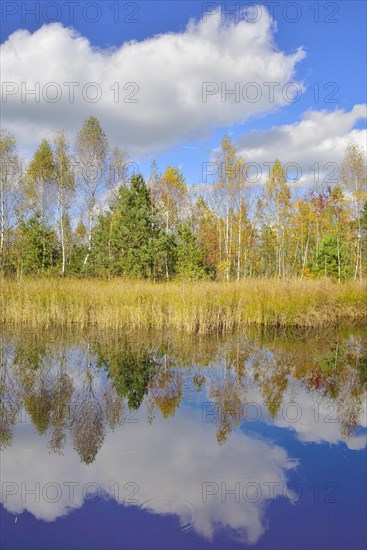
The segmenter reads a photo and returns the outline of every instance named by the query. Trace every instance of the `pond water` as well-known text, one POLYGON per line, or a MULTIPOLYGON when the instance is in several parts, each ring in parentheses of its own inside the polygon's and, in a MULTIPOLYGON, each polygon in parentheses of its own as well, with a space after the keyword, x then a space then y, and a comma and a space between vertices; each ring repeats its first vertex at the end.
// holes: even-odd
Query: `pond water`
POLYGON ((205 339, 181 334, 105 333, 91 330, 83 332, 33 331, 23 327, 1 332, 1 368, 1 549, 68 549, 158 548, 207 549, 361 549, 366 547, 366 419, 367 351, 366 333, 357 328, 318 333, 266 334, 257 332, 205 339))

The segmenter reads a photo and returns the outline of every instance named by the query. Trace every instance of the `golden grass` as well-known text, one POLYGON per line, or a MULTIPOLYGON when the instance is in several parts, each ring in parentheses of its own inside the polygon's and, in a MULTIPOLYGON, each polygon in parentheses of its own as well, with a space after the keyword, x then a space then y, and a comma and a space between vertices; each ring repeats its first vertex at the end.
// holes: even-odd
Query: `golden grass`
POLYGON ((249 279, 238 282, 223 283, 215 282, 184 283, 176 282, 155 284, 148 281, 136 281, 120 279, 111 280, 39 278, 35 279, 26 279, 20 283, 6 280, 0 283, 1 323, 25 323, 32 326, 95 327, 102 329, 175 329, 190 333, 205 334, 215 332, 226 332, 252 325, 287 327, 322 327, 344 323, 359 324, 367 320, 367 286, 351 282, 339 285, 326 280, 296 280, 286 281, 263 279, 249 279))

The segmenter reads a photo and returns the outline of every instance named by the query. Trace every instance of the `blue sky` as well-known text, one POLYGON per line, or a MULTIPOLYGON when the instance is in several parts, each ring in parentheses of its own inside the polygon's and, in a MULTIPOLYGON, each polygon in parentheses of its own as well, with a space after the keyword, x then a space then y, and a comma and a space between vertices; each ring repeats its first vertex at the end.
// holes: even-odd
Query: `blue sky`
MULTIPOLYGON (((247 160, 261 164, 278 156, 284 157, 291 148, 291 158, 280 158, 284 162, 299 162, 306 174, 310 163, 340 162, 342 148, 352 140, 365 145, 365 107, 355 110, 353 116, 346 118, 356 105, 364 105, 366 100, 366 3, 362 1, 320 2, 279 2, 265 2, 273 12, 276 27, 262 32, 273 41, 273 52, 282 51, 285 63, 301 47, 305 57, 293 63, 292 76, 284 69, 283 82, 296 81, 304 86, 300 100, 280 105, 275 109, 256 109, 256 105, 243 115, 239 108, 226 116, 219 112, 228 106, 219 102, 213 112, 205 116, 203 132, 186 120, 192 115, 185 105, 185 129, 180 133, 179 100, 170 108, 170 96, 167 103, 167 120, 160 125, 158 117, 153 123, 143 148, 129 148, 128 134, 134 133, 135 119, 150 119, 155 107, 144 109, 144 98, 149 98, 149 89, 139 91, 145 96, 118 121, 120 104, 115 106, 116 125, 121 124, 120 133, 116 132, 111 141, 123 145, 147 176, 151 159, 156 158, 162 171, 167 164, 180 165, 189 184, 202 182, 202 163, 209 160, 225 131, 232 136, 247 160), (337 117, 311 119, 298 134, 295 142, 292 125, 296 125, 305 117, 304 112, 325 110, 330 114, 339 111, 337 117), (303 137, 311 123, 316 136, 321 132, 312 149, 308 138, 303 144, 303 137), (257 137, 257 149, 252 148, 252 136, 257 137), (174 126, 177 114, 177 129, 170 129, 170 118, 174 126), (278 128, 279 132, 267 134, 272 128, 278 128)), ((48 43, 56 34, 52 20, 61 23, 65 28, 72 27, 90 42, 90 49, 121 48, 124 43, 131 41, 141 42, 154 36, 185 33, 190 18, 202 23, 201 40, 206 40, 206 27, 202 22, 204 13, 208 24, 218 15, 220 3, 194 1, 92 2, 4 2, 2 6, 2 43, 8 41, 2 55, 6 82, 37 81, 39 73, 33 75, 32 68, 44 64, 46 76, 52 64, 73 63, 72 47, 60 58, 44 58, 48 43), (43 25, 48 25, 49 33, 33 45, 30 53, 25 39, 19 39, 14 51, 14 32, 22 28, 36 34, 43 25), (17 74, 14 66, 23 55, 24 61, 17 74)), ((255 16, 246 10, 250 2, 237 2, 237 16, 227 14, 227 23, 232 29, 227 34, 218 32, 211 42, 233 68, 238 66, 241 56, 248 57, 248 64, 231 78, 231 72, 218 73, 218 84, 224 81, 229 90, 238 81, 241 86, 254 78, 247 73, 269 54, 269 63, 277 63, 264 46, 262 51, 252 50, 252 41, 246 42, 247 29, 243 28, 244 47, 238 40, 238 48, 226 53, 226 42, 244 17, 261 16, 252 26, 259 26, 262 20, 270 17, 263 5, 255 16)), ((41 131, 35 132, 34 143, 23 135, 27 125, 43 117, 29 102, 20 108, 14 102, 20 98, 15 93, 4 106, 3 125, 14 131, 26 156, 37 146, 36 140, 41 131)), ((46 106, 42 131, 57 130, 62 119, 72 134, 83 121, 82 111, 80 121, 73 114, 74 129, 62 112, 61 103, 46 106)), ((147 42, 153 62, 147 66, 153 72, 149 77, 154 96, 154 80, 165 76, 155 62, 165 47, 163 55, 170 61, 169 41, 165 40, 158 49, 157 42, 147 42)), ((173 73, 178 85, 166 94, 179 93, 181 70, 175 69, 173 73)), ((144 120, 139 122, 142 129, 132 140, 138 142, 144 138, 144 120)), ((236 2, 222 2, 222 11, 234 9, 236 2)), ((205 108, 199 105, 192 113, 193 121, 205 108)), ((184 59, 184 71, 190 72, 190 60, 184 59)), ((177 53, 172 58, 172 65, 182 61, 177 53)), ((203 72, 203 81, 213 81, 212 71, 207 77, 203 72)), ((267 70, 265 62, 264 75, 257 82, 266 81, 267 70)), ((183 82, 186 95, 192 84, 183 82)), ((55 81, 56 68, 47 80, 55 81)), ((60 84, 65 80, 65 75, 60 68, 60 84)), ((113 120, 114 114, 111 110, 105 120, 113 120)), ((57 51, 61 52, 64 42, 61 38, 57 51)), ((161 93, 162 109, 167 98, 161 93)), ((123 62, 119 68, 119 74, 124 74, 123 62)), ((159 107, 159 97, 151 103, 159 107)), ((135 73, 135 80, 139 83, 139 73, 135 73)), ((200 68, 195 67, 196 80, 200 68)), ((194 63, 196 54, 191 54, 194 63)), ((91 105, 90 114, 95 114, 91 105)))

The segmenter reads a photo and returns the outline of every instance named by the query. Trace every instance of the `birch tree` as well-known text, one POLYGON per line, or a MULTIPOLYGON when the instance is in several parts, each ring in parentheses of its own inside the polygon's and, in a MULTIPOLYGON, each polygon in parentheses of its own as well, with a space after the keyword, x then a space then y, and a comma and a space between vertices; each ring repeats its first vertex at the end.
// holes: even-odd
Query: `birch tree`
POLYGON ((57 132, 54 138, 55 150, 54 155, 55 178, 57 193, 58 217, 58 224, 62 254, 62 261, 61 274, 64 278, 66 270, 66 239, 65 235, 66 231, 66 220, 67 208, 74 190, 74 176, 71 164, 71 158, 69 152, 69 148, 65 132, 57 132))
POLYGON ((168 166, 160 179, 156 182, 155 191, 155 197, 165 219, 166 232, 181 219, 180 212, 184 206, 184 202, 187 197, 187 188, 184 177, 177 167, 168 166))
POLYGON ((86 210, 88 221, 88 249, 83 264, 84 268, 87 264, 92 248, 92 233, 97 202, 106 187, 104 177, 108 146, 107 138, 96 117, 90 117, 84 124, 77 136, 76 143, 76 154, 78 163, 79 175, 78 179, 79 183, 79 190, 86 210))
POLYGON ((38 148, 35 152, 33 157, 28 166, 27 175, 27 191, 29 200, 32 207, 41 214, 42 221, 45 222, 51 205, 52 187, 54 176, 54 170, 53 155, 51 146, 48 140, 44 139, 38 148))
POLYGON ((125 186, 128 182, 128 172, 129 156, 127 152, 123 150, 118 146, 115 146, 112 150, 109 156, 108 169, 108 175, 107 182, 108 186, 116 191, 122 186, 125 186))
POLYGON ((19 157, 17 153, 15 137, 5 129, 0 132, 0 271, 4 275, 4 264, 6 233, 10 229, 11 215, 14 210, 17 193, 17 186, 19 181, 21 165, 19 157))
POLYGON ((236 263, 234 267, 236 274, 238 280, 240 278, 241 268, 242 236, 244 196, 246 177, 245 161, 238 153, 237 149, 230 137, 226 135, 222 140, 220 150, 217 155, 216 160, 218 171, 218 176, 217 181, 214 186, 216 192, 221 197, 224 211, 219 214, 224 216, 225 226, 223 243, 224 247, 224 256, 223 265, 226 280, 229 280, 232 266, 232 258, 235 257, 236 263), (235 237, 234 232, 234 215, 238 211, 237 230, 237 242, 234 242, 235 237))
POLYGON ((285 277, 287 273, 286 267, 287 245, 286 241, 287 233, 287 229, 290 223, 291 209, 291 193, 286 181, 285 171, 279 160, 276 160, 270 172, 266 185, 266 201, 276 238, 277 261, 277 273, 279 277, 285 277))
POLYGON ((355 144, 350 144, 346 149, 344 158, 341 166, 340 177, 341 182, 351 195, 354 203, 354 215, 356 223, 355 251, 354 281, 358 278, 362 282, 363 277, 362 260, 362 234, 361 217, 363 204, 367 196, 366 173, 366 154, 362 147, 355 144))
MULTIPOLYGON (((184 177, 177 167, 168 166, 160 179, 156 181, 156 174, 153 173, 152 183, 154 183, 153 196, 158 209, 158 214, 160 214, 164 220, 165 231, 166 235, 166 244, 162 247, 165 248, 164 257, 166 279, 169 280, 170 276, 169 248, 168 243, 169 239, 168 235, 173 227, 180 221, 182 221, 184 217, 182 213, 188 196, 187 188, 184 177)), ((155 172, 156 167, 152 168, 155 172)))

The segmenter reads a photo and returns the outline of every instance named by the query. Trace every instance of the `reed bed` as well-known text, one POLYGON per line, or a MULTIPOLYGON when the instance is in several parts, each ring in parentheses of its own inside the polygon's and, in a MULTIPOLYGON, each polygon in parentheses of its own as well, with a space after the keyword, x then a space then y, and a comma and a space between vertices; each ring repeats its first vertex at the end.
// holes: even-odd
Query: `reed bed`
POLYGON ((107 280, 87 279, 29 278, 19 283, 13 279, 0 282, 1 322, 7 324, 25 324, 37 327, 61 326, 66 327, 76 326, 83 328, 92 326, 102 329, 154 329, 163 330, 171 328, 189 333, 206 334, 217 332, 227 332, 253 325, 269 327, 294 327, 309 328, 344 324, 363 324, 367 319, 367 286, 351 282, 339 285, 327 280, 293 280, 287 281, 263 279, 249 279, 231 283, 209 282, 187 283, 180 282, 160 283, 121 279, 107 280))

